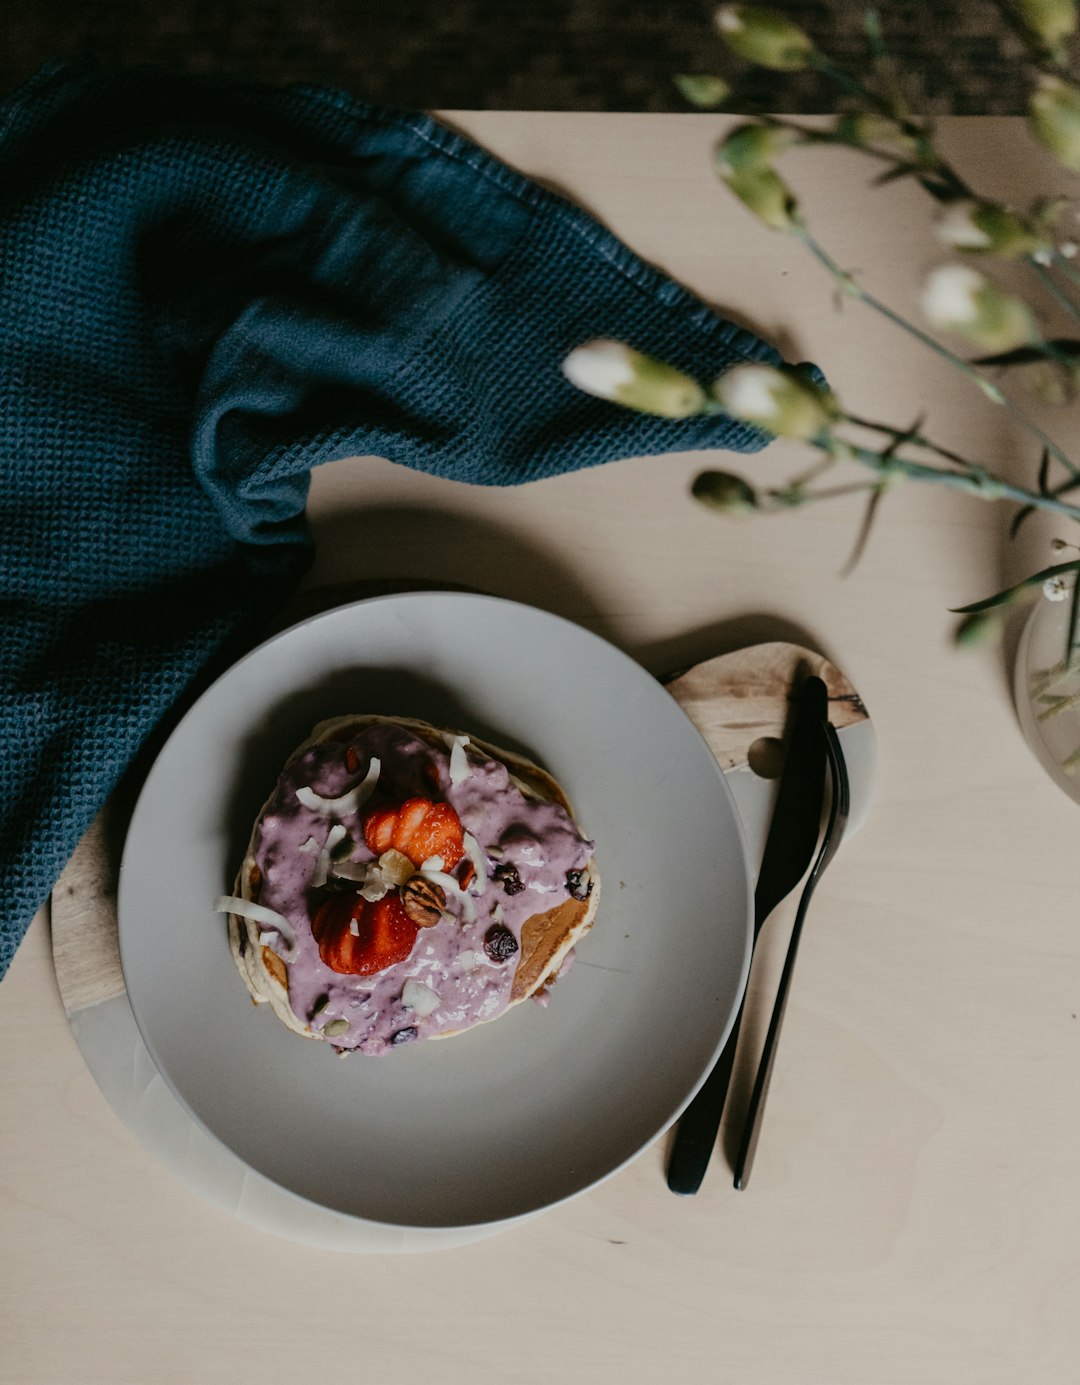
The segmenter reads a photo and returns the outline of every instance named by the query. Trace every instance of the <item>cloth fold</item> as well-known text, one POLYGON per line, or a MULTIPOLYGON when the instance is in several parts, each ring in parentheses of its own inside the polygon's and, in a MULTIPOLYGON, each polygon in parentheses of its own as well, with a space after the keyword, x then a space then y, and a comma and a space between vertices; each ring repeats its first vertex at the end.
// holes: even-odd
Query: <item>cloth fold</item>
POLYGON ((0 801, 0 975, 77 842, 149 734, 228 640, 295 587, 311 555, 304 514, 310 468, 327 459, 370 454, 472 484, 512 485, 624 457, 707 447, 756 451, 767 436, 722 416, 670 423, 584 397, 561 378, 559 363, 587 338, 612 335, 707 379, 739 359, 780 360, 771 346, 727 321, 630 251, 585 212, 520 175, 429 116, 367 106, 341 93, 306 86, 281 90, 156 72, 92 73, 57 67, 42 72, 0 109, 0 639, 2 794, 0 801))

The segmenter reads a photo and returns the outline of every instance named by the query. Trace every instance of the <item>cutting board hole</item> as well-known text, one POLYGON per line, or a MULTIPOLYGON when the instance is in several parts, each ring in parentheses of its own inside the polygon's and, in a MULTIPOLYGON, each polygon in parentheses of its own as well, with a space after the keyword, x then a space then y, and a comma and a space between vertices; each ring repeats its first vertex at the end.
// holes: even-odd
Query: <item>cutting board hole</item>
POLYGON ((760 737, 751 744, 748 751, 748 763, 751 770, 760 777, 767 780, 778 779, 782 773, 784 761, 784 748, 782 740, 772 737, 760 737))

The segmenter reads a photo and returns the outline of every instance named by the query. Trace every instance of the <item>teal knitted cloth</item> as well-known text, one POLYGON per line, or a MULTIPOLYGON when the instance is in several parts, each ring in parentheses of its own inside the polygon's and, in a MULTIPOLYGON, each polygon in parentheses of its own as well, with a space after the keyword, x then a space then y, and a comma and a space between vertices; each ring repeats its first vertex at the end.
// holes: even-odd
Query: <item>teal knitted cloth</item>
POLYGON ((668 423, 582 396, 560 377, 566 351, 593 336, 615 336, 706 378, 742 358, 778 360, 775 352, 642 262, 584 212, 532 183, 427 116, 368 107, 340 93, 307 87, 279 90, 151 72, 104 75, 49 69, 0 108, 0 757, 0 975, 80 837, 148 736, 227 644, 295 586, 311 554, 304 516, 309 470, 324 460, 367 453, 474 484, 509 485, 623 457, 706 446, 754 451, 766 437, 724 417, 668 423))

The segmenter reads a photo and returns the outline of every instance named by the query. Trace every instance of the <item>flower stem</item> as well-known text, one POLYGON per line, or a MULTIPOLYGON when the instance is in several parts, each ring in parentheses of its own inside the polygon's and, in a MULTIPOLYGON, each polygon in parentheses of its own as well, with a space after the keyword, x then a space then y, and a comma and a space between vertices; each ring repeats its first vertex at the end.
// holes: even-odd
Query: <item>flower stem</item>
POLYGON ((968 463, 968 471, 950 471, 903 457, 895 453, 888 454, 851 444, 845 444, 846 455, 881 475, 898 474, 915 480, 933 482, 948 488, 960 490, 987 500, 1003 500, 1032 505, 1040 509, 1080 522, 1080 508, 1051 495, 1044 495, 1012 484, 987 472, 976 464, 968 463))
POLYGON ((1067 624, 1066 639, 1065 662, 1067 666, 1071 662, 1080 636, 1080 579, 1074 579, 1073 588, 1070 601, 1070 610, 1067 624))
POLYGON ((1063 274, 1074 286, 1080 287, 1080 273, 1070 260, 1056 249, 1053 253, 1054 263, 1059 272, 1063 274))
POLYGON ((907 443, 930 451, 948 461, 967 470, 978 469, 979 465, 960 455, 931 441, 916 429, 901 429, 894 426, 861 418, 846 412, 843 416, 846 421, 863 428, 884 433, 892 438, 896 444, 907 443))
POLYGON ((784 498, 793 491, 800 492, 797 503, 801 504, 820 500, 833 499, 879 489, 882 484, 879 480, 869 482, 854 482, 803 492, 797 483, 793 483, 791 487, 766 492, 769 496, 778 498, 776 508, 780 509, 789 508, 793 502, 784 498))
POLYGON ((1056 701, 1037 714, 1037 721, 1043 722, 1062 712, 1080 704, 1080 690, 1056 701))
POLYGON ((1080 308, 1060 287, 1056 282, 1046 266, 1038 261, 1034 256, 1028 256, 1027 260, 1038 276, 1044 288, 1057 303, 1061 307, 1075 319, 1080 320, 1080 308))

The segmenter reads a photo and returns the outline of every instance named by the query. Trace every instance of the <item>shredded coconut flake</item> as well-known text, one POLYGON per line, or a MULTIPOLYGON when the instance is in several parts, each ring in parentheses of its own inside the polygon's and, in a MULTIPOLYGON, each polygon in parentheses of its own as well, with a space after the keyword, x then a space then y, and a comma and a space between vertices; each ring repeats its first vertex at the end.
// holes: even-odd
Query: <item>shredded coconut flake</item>
POLYGON ((475 907, 471 898, 461 887, 459 882, 451 875, 442 871, 422 869, 419 873, 425 878, 436 884, 440 885, 448 894, 452 894, 461 900, 463 915, 467 923, 475 920, 475 907))
POLYGON ((450 742, 450 750, 449 777, 451 785, 456 785, 463 782, 470 776, 471 770, 465 748, 470 742, 470 738, 466 736, 454 736, 450 742))
POLYGON ((318 841, 314 836, 309 836, 306 841, 299 846, 298 851, 305 854, 314 854, 319 852, 320 848, 318 841))
POLYGON ((282 914, 261 904, 238 897, 224 895, 217 898, 214 907, 214 912, 229 913, 246 919, 274 932, 287 950, 292 951, 295 947, 295 937, 291 926, 282 914))
POLYGON ((346 793, 336 798, 327 798, 317 794, 309 785, 296 790, 296 798, 307 808, 331 816, 344 816, 354 812, 366 802, 377 784, 381 770, 381 761, 376 757, 372 757, 367 771, 363 779, 346 793))
POLYGON ((370 863, 358 863, 350 860, 339 862, 331 862, 330 869, 330 874, 336 877, 362 883, 367 879, 370 863))
POLYGON ((463 832, 463 844, 467 855, 475 870, 475 877, 470 886, 470 891, 477 895, 482 894, 488 883, 488 873, 484 854, 474 836, 468 832, 463 832))
POLYGON ((414 1011, 417 1015, 422 1017, 432 1013, 439 1005, 439 994, 423 983, 413 979, 409 979, 404 986, 402 994, 402 1003, 414 1011))
POLYGON ((332 850, 346 837, 346 829, 340 824, 336 824, 330 828, 325 842, 319 854, 312 877, 311 883, 314 888, 320 888, 325 885, 328 877, 332 850))

